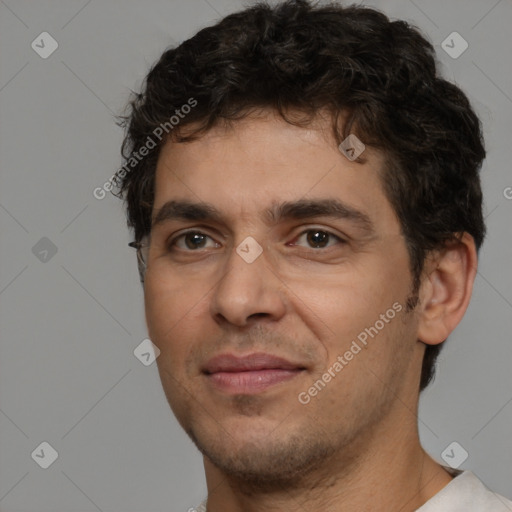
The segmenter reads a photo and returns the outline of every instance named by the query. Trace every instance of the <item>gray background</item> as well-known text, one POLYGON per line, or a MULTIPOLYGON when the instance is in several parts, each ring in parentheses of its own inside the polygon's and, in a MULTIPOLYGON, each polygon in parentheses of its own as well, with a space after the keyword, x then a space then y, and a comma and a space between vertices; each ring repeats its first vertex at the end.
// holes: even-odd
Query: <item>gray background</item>
MULTIPOLYGON (((28 511, 138 511, 153 512, 184 511, 198 504, 206 494, 201 458, 174 419, 163 394, 155 364, 146 367, 132 354, 146 336, 142 295, 120 201, 108 193, 104 200, 94 199, 92 191, 108 180, 121 164, 119 149, 123 134, 112 118, 123 110, 130 88, 138 88, 151 63, 168 47, 192 35, 195 31, 243 5, 239 0, 106 0, 0 0, 0 156, 1 160, 0 225, 2 240, 0 256, 0 511, 28 511), (60 46, 51 56, 43 60, 30 45, 44 30, 50 33, 60 46), (60 456, 48 469, 42 469, 30 455, 45 440, 60 456), (44 254, 50 247, 46 236, 58 250, 44 254)), ((473 300, 466 316, 443 350, 436 382, 422 395, 419 422, 422 442, 436 459, 455 440, 470 454, 462 467, 473 470, 489 487, 512 498, 512 381, 510 367, 512 352, 512 242, 512 177, 511 173, 512 75, 510 70, 512 1, 393 0, 362 3, 381 8, 392 17, 406 19, 423 29, 436 47, 443 73, 466 91, 484 123, 488 153, 482 174, 489 233, 481 257, 473 300), (469 48, 455 60, 440 45, 455 30, 469 43, 469 48)))

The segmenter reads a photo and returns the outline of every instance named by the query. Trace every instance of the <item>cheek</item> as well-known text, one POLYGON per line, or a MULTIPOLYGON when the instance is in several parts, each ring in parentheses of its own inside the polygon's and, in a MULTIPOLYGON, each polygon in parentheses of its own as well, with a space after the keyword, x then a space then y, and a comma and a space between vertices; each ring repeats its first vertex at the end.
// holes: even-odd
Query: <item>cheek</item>
POLYGON ((314 333, 319 355, 319 365, 315 372, 318 377, 342 357, 343 370, 337 371, 337 376, 346 375, 336 380, 348 379, 347 382, 356 382, 365 376, 378 385, 375 375, 385 376, 402 364, 396 357, 397 352, 404 353, 401 347, 404 343, 414 346, 407 341, 411 336, 404 333, 404 320, 405 300, 409 294, 410 280, 407 268, 407 259, 394 265, 384 259, 369 255, 364 263, 352 265, 329 276, 318 276, 313 280, 296 280, 290 287, 294 293, 294 307, 309 330, 314 333))
MULTIPOLYGON (((294 303, 294 307, 307 322, 312 330, 320 337, 322 332, 343 338, 356 335, 363 329, 373 324, 397 302, 402 305, 407 295, 409 284, 406 276, 400 275, 391 267, 374 265, 351 265, 344 270, 327 276, 318 275, 313 279, 289 281, 289 287, 293 293, 290 297, 294 303)), ((393 316, 395 311, 391 311, 389 315, 393 316)))
POLYGON ((179 371, 183 366, 183 361, 187 356, 192 345, 191 341, 198 338, 197 332, 207 312, 208 293, 203 287, 189 283, 185 285, 182 281, 174 279, 164 279, 155 272, 151 275, 147 274, 145 285, 145 307, 146 321, 150 338, 161 351, 159 359, 166 361, 179 371))
POLYGON ((317 407, 334 406, 331 410, 332 417, 337 419, 346 415, 348 421, 359 413, 354 412, 360 410, 362 414, 389 402, 398 391, 401 381, 407 373, 412 360, 412 352, 415 345, 409 319, 405 323, 403 310, 396 312, 400 305, 397 301, 382 307, 365 302, 357 303, 349 300, 343 301, 338 300, 337 306, 332 306, 330 310, 323 309, 324 319, 329 315, 331 332, 328 337, 321 339, 323 356, 303 391, 322 389, 318 394, 317 407), (325 387, 320 381, 328 382, 325 387))

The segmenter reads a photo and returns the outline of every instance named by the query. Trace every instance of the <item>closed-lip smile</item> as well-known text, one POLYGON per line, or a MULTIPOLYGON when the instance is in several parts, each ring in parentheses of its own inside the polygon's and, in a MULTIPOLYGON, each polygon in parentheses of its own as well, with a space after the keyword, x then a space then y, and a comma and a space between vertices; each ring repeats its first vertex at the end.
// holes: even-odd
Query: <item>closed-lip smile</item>
POLYGON ((290 380, 306 369, 303 365, 289 361, 283 358, 266 353, 259 352, 241 356, 227 353, 218 355, 210 359, 202 368, 203 373, 214 388, 229 394, 252 394, 261 392, 274 385, 290 380))

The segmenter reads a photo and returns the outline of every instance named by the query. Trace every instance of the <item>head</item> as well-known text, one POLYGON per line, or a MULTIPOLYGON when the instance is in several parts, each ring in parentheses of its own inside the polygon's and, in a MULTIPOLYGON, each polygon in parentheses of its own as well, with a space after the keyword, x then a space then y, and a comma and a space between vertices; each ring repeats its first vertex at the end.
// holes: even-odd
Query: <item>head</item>
POLYGON ((463 91, 438 75, 433 47, 414 27, 366 7, 315 6, 301 0, 270 6, 261 3, 226 18, 164 53, 147 75, 142 91, 134 96, 129 114, 122 119, 127 131, 122 150, 128 164, 119 179, 119 193, 126 201, 128 221, 137 242, 150 241, 145 279, 146 314, 150 336, 162 352, 158 362, 164 388, 177 419, 212 461, 258 477, 266 466, 265 453, 288 461, 291 473, 304 465, 288 448, 302 438, 302 452, 313 465, 329 448, 319 441, 315 426, 331 436, 337 420, 321 420, 325 405, 343 405, 344 428, 336 429, 338 443, 348 445, 362 426, 369 431, 393 409, 396 396, 415 396, 428 385, 434 374, 435 361, 444 340, 463 315, 470 296, 476 258, 485 234, 479 172, 485 154, 479 121, 463 91), (203 383, 205 366, 212 355, 248 349, 271 352, 295 361, 302 368, 299 376, 262 395, 216 393, 203 383), (283 428, 283 395, 306 389, 330 369, 331 381, 312 403, 289 406, 286 434, 283 428), (352 162, 337 147, 351 133, 366 145, 363 153, 352 162), (249 235, 263 252, 250 264, 235 250, 249 235), (351 350, 355 358, 341 370, 332 369, 337 356, 351 350), (222 447, 231 444, 239 464, 221 458, 222 447), (169 238, 190 227, 197 233, 175 241, 171 252, 169 238), (296 231, 312 218, 316 233, 296 231), (349 413, 373 396, 377 398, 360 413, 349 413), (439 313, 448 295, 455 301, 439 313), (268 451, 260 450, 263 437, 268 441, 268 451), (451 318, 440 327, 439 315, 451 318), (357 388, 348 393, 345 385, 350 382, 357 388), (254 452, 263 453, 258 467, 254 452))

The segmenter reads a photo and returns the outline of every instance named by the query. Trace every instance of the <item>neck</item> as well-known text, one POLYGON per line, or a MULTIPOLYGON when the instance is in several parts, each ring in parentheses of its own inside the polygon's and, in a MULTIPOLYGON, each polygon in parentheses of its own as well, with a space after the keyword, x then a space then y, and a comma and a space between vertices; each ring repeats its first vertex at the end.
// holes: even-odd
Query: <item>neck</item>
POLYGON ((204 463, 209 496, 207 507, 208 512, 281 512, 298 509, 311 510, 325 510, 331 512, 375 512, 397 510, 404 512, 412 512, 421 506, 451 481, 452 477, 423 450, 419 441, 415 416, 408 411, 409 418, 393 425, 381 423, 370 432, 360 436, 357 441, 333 454, 321 467, 311 471, 298 482, 284 488, 260 487, 250 486, 220 471, 205 456, 204 463))

